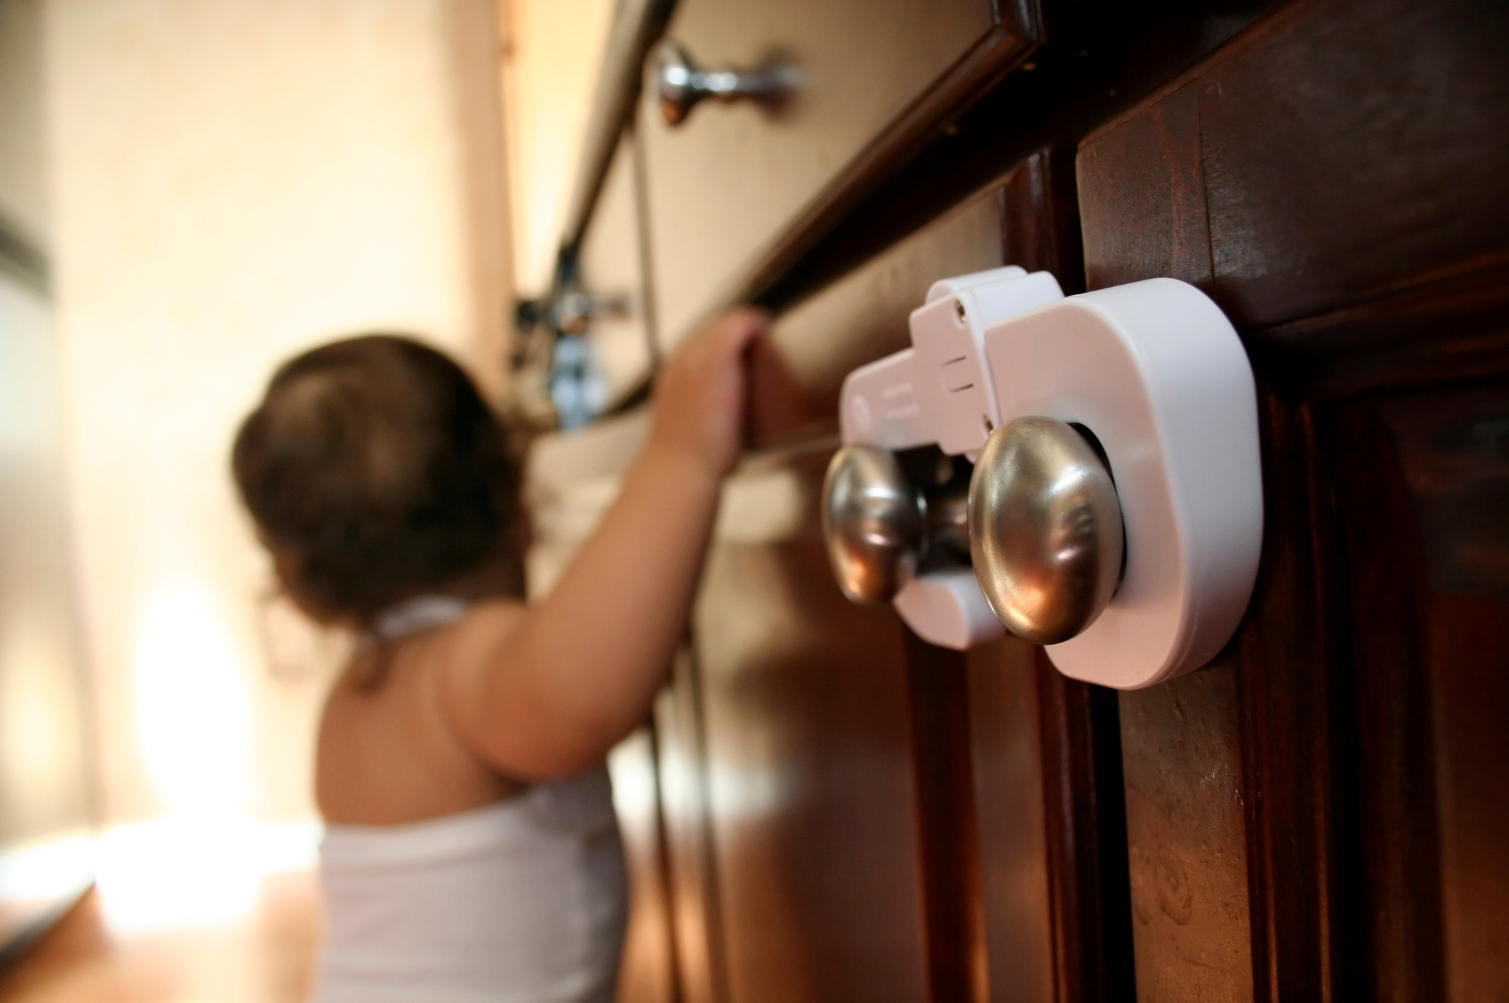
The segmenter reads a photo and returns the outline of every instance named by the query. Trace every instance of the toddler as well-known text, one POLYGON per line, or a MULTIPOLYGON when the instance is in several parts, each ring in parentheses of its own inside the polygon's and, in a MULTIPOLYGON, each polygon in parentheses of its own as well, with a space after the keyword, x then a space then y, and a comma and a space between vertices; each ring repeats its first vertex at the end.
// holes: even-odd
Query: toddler
POLYGON ((738 457, 745 386, 744 351, 763 326, 759 313, 739 309, 680 347, 659 372, 650 434, 616 501, 546 600, 526 607, 521 566, 528 528, 519 500, 519 471, 508 455, 501 425, 461 369, 440 353, 404 338, 368 335, 317 348, 284 364, 238 433, 233 452, 234 477, 286 593, 312 619, 354 629, 361 640, 326 701, 317 744, 316 797, 327 826, 320 860, 328 930, 315 998, 321 1003, 610 1003, 626 914, 624 867, 604 764, 605 753, 644 719, 683 632, 714 518, 719 482, 738 457))

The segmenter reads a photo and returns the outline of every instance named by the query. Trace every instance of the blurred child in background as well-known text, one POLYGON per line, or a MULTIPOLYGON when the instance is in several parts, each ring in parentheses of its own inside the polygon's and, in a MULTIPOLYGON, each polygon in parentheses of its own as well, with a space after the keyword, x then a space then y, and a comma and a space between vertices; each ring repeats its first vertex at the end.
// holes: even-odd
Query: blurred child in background
POLYGON ((746 349, 763 327, 759 314, 742 309, 726 315, 678 349, 658 374, 650 434, 616 501, 546 600, 526 607, 521 559, 529 537, 519 498, 520 475, 498 420, 458 365, 418 342, 391 336, 358 337, 311 350, 281 367, 236 438, 232 462, 238 486, 287 593, 312 619, 355 629, 360 643, 326 701, 317 748, 316 797, 327 826, 320 862, 328 931, 316 996, 319 1003, 610 1003, 627 909, 624 867, 604 760, 609 749, 643 721, 683 632, 714 518, 720 481, 740 453, 746 349))

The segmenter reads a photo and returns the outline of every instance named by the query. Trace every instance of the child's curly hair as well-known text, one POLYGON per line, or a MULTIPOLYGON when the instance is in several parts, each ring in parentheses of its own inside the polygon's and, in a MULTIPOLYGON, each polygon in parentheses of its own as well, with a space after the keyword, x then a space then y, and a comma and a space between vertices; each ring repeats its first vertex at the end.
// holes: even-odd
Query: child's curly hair
POLYGON ((504 429, 463 370, 443 354, 404 336, 373 334, 330 343, 293 358, 276 371, 260 404, 243 422, 233 447, 232 468, 240 493, 267 544, 291 565, 293 581, 287 582, 303 606, 323 620, 351 622, 366 628, 381 611, 404 599, 446 587, 499 556, 521 514, 519 465, 509 449, 504 429))

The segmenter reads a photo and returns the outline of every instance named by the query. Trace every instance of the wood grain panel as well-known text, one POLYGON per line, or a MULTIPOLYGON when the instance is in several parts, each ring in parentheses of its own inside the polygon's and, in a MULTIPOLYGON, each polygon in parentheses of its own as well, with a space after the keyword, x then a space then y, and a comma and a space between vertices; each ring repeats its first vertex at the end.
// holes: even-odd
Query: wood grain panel
MULTIPOLYGON (((697 648, 706 708, 708 814, 730 999, 785 998, 905 998, 914 990, 936 999, 970 998, 986 987, 980 874, 968 862, 977 854, 963 662, 907 637, 889 607, 855 608, 837 593, 818 538, 815 502, 842 379, 851 369, 907 345, 907 318, 935 279, 1001 264, 1001 185, 988 187, 916 235, 777 319, 771 337, 756 356, 750 419, 755 444, 792 443, 795 467, 757 457, 729 488, 699 607, 697 648), (833 792, 819 802, 770 805, 768 816, 747 807, 749 792, 835 782, 824 777, 877 744, 886 750, 887 788, 833 792), (858 827, 877 827, 855 851, 887 860, 860 898, 845 865, 819 881, 839 851, 824 843, 858 827), (846 687, 856 687, 855 721, 829 715, 846 687), (876 672, 900 674, 882 685, 866 679, 876 672), (818 840, 807 858, 798 849, 806 839, 818 840)), ((1043 881, 1042 834, 1012 834, 1000 852, 1033 860, 1043 881)), ((1042 798, 1035 766, 1027 782, 992 796, 1042 798)), ((1045 914, 1038 913, 1042 971, 1050 970, 1045 914)), ((1034 704, 1011 708, 1033 722, 1034 704)), ((1042 819, 1028 803, 1021 817, 1042 819)))
POLYGON ((720 920, 719 887, 709 828, 706 748, 699 678, 692 651, 684 649, 675 658, 670 686, 657 699, 654 712, 672 930, 679 999, 685 1003, 721 1003, 728 999, 720 920))
MULTIPOLYGON (((1509 606, 1500 593, 1495 595, 1435 593, 1427 610, 1438 785, 1447 998, 1456 1001, 1488 1001, 1509 998, 1509 957, 1503 949, 1509 937, 1509 812, 1504 794, 1509 790, 1509 756, 1505 755, 1509 725, 1509 694, 1504 669, 1509 663, 1509 606)), ((1485 542, 1469 528, 1461 536, 1477 544, 1485 542)), ((1506 521, 1500 508, 1497 514, 1499 537, 1506 521)), ((1509 455, 1501 451, 1498 458, 1501 468, 1509 455)))
MULTIPOLYGON (((1505 74, 1491 67, 1509 32, 1501 4, 1321 1, 1294 5, 1260 23, 1145 105, 1087 138, 1078 158, 1089 286, 1163 275, 1183 277, 1207 290, 1238 324, 1262 384, 1266 533, 1259 583, 1242 631, 1223 657, 1236 673, 1229 718, 1237 721, 1246 817, 1253 990, 1270 999, 1326 999, 1367 985, 1383 999, 1441 998, 1446 980, 1440 899, 1435 792, 1445 758, 1429 745, 1431 691, 1421 668, 1434 637, 1418 616, 1431 600, 1412 577, 1435 558, 1429 545, 1390 547, 1409 523, 1398 483, 1385 420, 1360 402, 1317 409, 1304 400, 1502 372, 1509 368, 1504 281, 1506 205, 1493 180, 1509 151, 1502 128, 1509 97, 1505 74)), ((1127 745, 1134 905, 1149 874, 1140 873, 1131 745, 1127 745)), ((1184 727, 1166 706, 1160 728, 1170 737, 1184 727)), ((1138 992, 1149 978, 1138 926, 1138 992)), ((1489 521, 1443 520, 1491 536, 1489 521)))
POLYGON ((1085 142, 1079 162, 1087 279, 1091 288, 1100 288, 1154 276, 1177 278, 1209 289, 1212 268, 1199 128, 1198 87, 1187 83, 1135 115, 1107 128, 1085 142))
POLYGON ((1120 705, 1138 1001, 1151 1003, 1255 1000, 1247 867, 1244 771, 1236 698, 1236 668, 1229 660, 1144 691, 1121 693, 1120 705))
MULTIPOLYGON (((982 840, 977 813, 969 671, 965 654, 929 645, 907 631, 906 643, 914 768, 927 935, 930 999, 982 1003, 994 999, 989 974, 991 954, 987 940, 987 898, 982 885, 982 840)), ((1028 793, 1022 814, 1030 818, 1036 793, 1028 783, 1019 788, 998 791, 1002 797, 1028 793)), ((1031 983, 1030 972, 1023 972, 1022 984, 1031 983)), ((1042 874, 1041 857, 1038 853, 1037 871, 1042 874)))
POLYGON ((1439 843, 1428 679, 1425 672, 1425 630, 1418 613, 1426 601, 1425 554, 1395 448, 1377 402, 1363 401, 1337 406, 1326 452, 1339 464, 1334 476, 1337 511, 1369 514, 1344 524, 1348 580, 1346 619, 1351 633, 1348 653, 1356 671, 1357 812, 1368 828, 1359 827, 1360 887, 1367 995, 1383 1003, 1443 997, 1439 843))
POLYGON ((1253 951, 1259 998, 1321 999, 1360 978, 1355 903, 1357 897, 1352 806, 1351 670, 1342 649, 1337 622, 1346 600, 1336 552, 1335 509, 1326 479, 1330 469, 1317 442, 1310 407, 1286 404, 1260 390, 1265 534, 1258 579, 1243 625, 1226 650, 1237 661, 1247 798, 1253 951))
POLYGON ((1329 0, 1292 6, 1261 22, 1150 103, 1090 135, 1082 145, 1081 169, 1096 180, 1085 189, 1085 245, 1090 284, 1097 287, 1152 273, 1184 278, 1206 289, 1244 331, 1251 331, 1346 307, 1500 259, 1509 243, 1509 201, 1501 197, 1500 167, 1509 157, 1509 76, 1502 72, 1502 53, 1509 42, 1509 8, 1482 0, 1460 0, 1424 5, 1398 0, 1329 0), (1101 159, 1123 166, 1119 172, 1099 169, 1101 159))
POLYGON ((994 1003, 1029 1003, 1055 999, 1055 954, 1044 796, 1045 783, 1038 708, 1039 690, 1034 648, 1014 639, 1004 639, 968 653, 969 726, 977 804, 980 867, 987 949, 989 999, 994 1003))
POLYGON ((1509 992, 1509 967, 1501 947, 1509 938, 1509 867, 1505 866, 1509 819, 1502 792, 1509 788, 1509 688, 1503 669, 1509 658, 1509 467, 1509 385, 1499 381, 1343 405, 1335 418, 1340 503, 1372 515, 1348 525, 1347 544, 1354 585, 1354 650, 1358 668, 1361 811, 1372 987, 1381 1001, 1433 998, 1466 1001, 1501 999, 1509 992))
POLYGON ((1334 0, 1297 6, 1260 24, 1198 76, 1201 145, 1207 183, 1214 289, 1225 307, 1243 327, 1265 326, 1367 298, 1417 281, 1423 262, 1437 268, 1503 249, 1509 232, 1509 201, 1502 198, 1502 166, 1509 158, 1509 75, 1503 71, 1503 54, 1509 41, 1509 7, 1489 0, 1439 0, 1428 5, 1399 0, 1334 0))
POLYGON ((628 923, 619 975, 616 1003, 675 1003, 677 996, 677 969, 671 907, 668 893, 670 888, 659 791, 657 742, 653 726, 645 725, 628 737, 611 751, 608 764, 614 790, 614 800, 624 844, 631 890, 628 923))
POLYGON ((708 814, 719 883, 720 923, 731 1003, 826 1001, 843 999, 917 1001, 929 992, 903 628, 890 605, 858 606, 844 599, 833 580, 818 526, 816 503, 831 445, 816 444, 792 454, 754 459, 730 481, 693 619, 705 717, 708 814))
POLYGON ((1069 296, 1085 290, 1085 280, 1074 149, 1067 145, 1045 147, 1035 152, 1007 176, 1001 190, 1001 232, 1004 263, 1017 265, 1029 271, 1047 270, 1055 275, 1063 291, 1069 296))
POLYGON ((1040 721, 1043 794, 1053 940, 1055 999, 1064 1003, 1133 1001, 1136 988, 1119 697, 1116 692, 1063 677, 1040 650, 1034 653, 1040 721))
POLYGON ((1367 391, 1503 373, 1509 353, 1509 255, 1491 255, 1465 265, 1427 272, 1416 285, 1350 306, 1262 330, 1247 339, 1254 360, 1279 395, 1291 399, 1335 398, 1367 391))

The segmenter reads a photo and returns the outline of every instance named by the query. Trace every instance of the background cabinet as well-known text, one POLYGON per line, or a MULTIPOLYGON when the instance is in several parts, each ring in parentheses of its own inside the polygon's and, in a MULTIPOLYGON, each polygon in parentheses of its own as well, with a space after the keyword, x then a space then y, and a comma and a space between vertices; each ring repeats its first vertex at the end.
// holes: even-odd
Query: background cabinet
POLYGON ((789 98, 770 105, 745 102, 726 107, 700 106, 681 126, 669 127, 659 113, 653 83, 646 87, 641 120, 646 152, 648 215, 656 298, 662 335, 670 344, 724 299, 738 295, 750 269, 778 269, 792 253, 788 240, 820 218, 840 212, 859 186, 923 144, 944 117, 1030 51, 1034 20, 985 0, 886 0, 864 3, 800 0, 746 4, 722 0, 683 0, 669 26, 669 34, 707 67, 730 66, 745 70, 774 65, 790 68, 798 81, 789 98))

